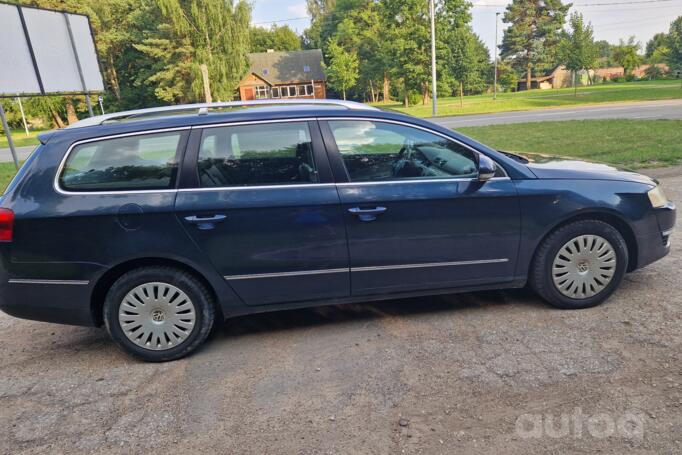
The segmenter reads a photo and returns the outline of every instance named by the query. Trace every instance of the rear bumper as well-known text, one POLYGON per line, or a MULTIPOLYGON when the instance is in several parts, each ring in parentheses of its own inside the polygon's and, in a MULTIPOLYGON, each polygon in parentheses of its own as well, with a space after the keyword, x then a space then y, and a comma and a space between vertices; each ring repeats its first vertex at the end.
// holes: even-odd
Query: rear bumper
POLYGON ((641 268, 662 258, 670 252, 671 244, 670 238, 674 228, 676 219, 676 210, 674 204, 670 203, 665 207, 659 208, 654 210, 659 230, 656 232, 649 234, 637 236, 638 252, 638 258, 636 268, 641 268))
POLYGON ((91 285, 86 281, 64 280, 10 280, 3 275, 0 279, 0 310, 8 314, 19 318, 64 324, 91 326, 95 325, 90 307, 91 285))

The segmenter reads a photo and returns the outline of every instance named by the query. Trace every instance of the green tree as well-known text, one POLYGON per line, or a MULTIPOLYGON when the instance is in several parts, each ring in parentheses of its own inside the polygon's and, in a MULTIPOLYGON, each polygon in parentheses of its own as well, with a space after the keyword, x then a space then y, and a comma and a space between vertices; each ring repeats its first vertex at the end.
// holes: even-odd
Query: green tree
POLYGON ((507 6, 503 21, 511 25, 504 32, 501 48, 501 57, 510 61, 517 69, 526 71, 526 88, 530 89, 533 70, 541 70, 553 66, 556 62, 556 51, 567 12, 571 4, 564 5, 560 0, 514 0, 507 6))
POLYGON ((202 65, 207 66, 211 93, 215 99, 233 99, 235 87, 248 69, 247 55, 249 43, 250 6, 243 0, 156 0, 162 15, 169 25, 162 24, 159 31, 162 37, 153 37, 136 48, 163 63, 168 63, 177 57, 180 69, 169 68, 168 64, 164 64, 162 72, 148 81, 159 83, 158 93, 166 93, 166 98, 171 93, 175 93, 182 87, 189 90, 186 96, 194 100, 201 99, 204 88, 201 72, 202 65), (154 43, 154 39, 168 40, 163 56, 156 55, 150 47, 162 43, 154 43))
POLYGON ((661 32, 654 35, 647 43, 645 49, 645 58, 651 58, 658 48, 663 47, 667 47, 668 43, 668 37, 666 33, 661 32))
POLYGON ((329 64, 323 64, 325 69, 329 85, 333 88, 341 91, 345 101, 346 97, 346 90, 355 85, 358 77, 358 68, 359 64, 357 55, 353 52, 349 52, 339 45, 336 41, 332 40, 327 47, 329 64))
POLYGON ((670 68, 678 71, 682 70, 682 16, 680 16, 671 23, 668 36, 668 45, 669 51, 667 57, 667 61, 670 68))
POLYGON ((640 48, 640 44, 636 42, 634 36, 631 36, 626 43, 621 39, 618 45, 613 47, 612 58, 616 64, 624 68, 624 73, 626 76, 635 68, 640 64, 641 60, 638 52, 640 48))
MULTIPOLYGON (((387 19, 383 38, 388 44, 393 78, 401 82, 404 102, 407 107, 411 93, 421 93, 423 104, 428 101, 430 89, 431 71, 431 49, 430 18, 427 1, 417 0, 384 0, 384 14, 387 19)), ((471 17, 469 12, 470 4, 464 0, 439 0, 436 7, 436 21, 437 59, 439 66, 439 72, 443 74, 450 59, 446 54, 455 39, 461 39, 461 29, 465 27, 471 17)))
POLYGON ((470 92, 481 91, 488 85, 488 76, 490 73, 490 57, 487 49, 478 36, 474 34, 468 26, 464 26, 456 29, 450 35, 450 39, 447 47, 444 53, 448 56, 448 68, 440 74, 445 73, 451 76, 456 82, 459 88, 460 101, 460 105, 463 105, 463 97, 465 90, 470 92))
POLYGON ((585 24, 582 14, 578 13, 573 13, 570 18, 571 31, 564 32, 562 39, 559 46, 559 54, 560 62, 569 70, 573 73, 574 95, 577 95, 576 73, 582 70, 588 70, 594 68, 597 59, 598 51, 595 45, 593 35, 593 30, 591 24, 585 24))
POLYGON ((293 51, 301 49, 301 39, 288 25, 280 26, 273 25, 270 29, 259 27, 252 27, 250 30, 250 52, 266 52, 269 48, 278 51, 293 51))
MULTIPOLYGON (((382 3, 369 0, 364 0, 357 3, 354 8, 344 10, 343 19, 338 25, 334 36, 344 48, 357 52, 359 63, 359 73, 358 86, 360 90, 360 95, 374 102, 378 101, 380 85, 383 92, 384 101, 390 100, 390 88, 389 75, 392 64, 389 44, 384 36, 385 24, 385 17, 382 3)), ((339 7, 347 8, 346 4, 340 2, 339 7)), ((336 8, 332 14, 341 14, 336 8)))
POLYGON ((310 27, 304 31, 303 40, 304 46, 308 49, 323 48, 327 41, 323 35, 323 28, 333 22, 331 13, 336 4, 336 0, 306 0, 307 13, 311 16, 310 27))

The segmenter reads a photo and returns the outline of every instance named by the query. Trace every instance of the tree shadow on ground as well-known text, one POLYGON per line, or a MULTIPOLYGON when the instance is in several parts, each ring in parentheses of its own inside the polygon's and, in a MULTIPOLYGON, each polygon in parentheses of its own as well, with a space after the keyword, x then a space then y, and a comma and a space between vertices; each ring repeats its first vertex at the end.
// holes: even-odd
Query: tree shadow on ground
POLYGON ((547 308, 546 304, 530 291, 523 289, 492 291, 443 295, 348 304, 323 306, 301 309, 276 311, 230 318, 223 324, 216 327, 213 337, 226 338, 237 337, 251 334, 290 330, 363 321, 367 322, 384 318, 401 317, 442 313, 443 317, 453 312, 486 311, 496 307, 513 304, 534 307, 540 309, 547 308))

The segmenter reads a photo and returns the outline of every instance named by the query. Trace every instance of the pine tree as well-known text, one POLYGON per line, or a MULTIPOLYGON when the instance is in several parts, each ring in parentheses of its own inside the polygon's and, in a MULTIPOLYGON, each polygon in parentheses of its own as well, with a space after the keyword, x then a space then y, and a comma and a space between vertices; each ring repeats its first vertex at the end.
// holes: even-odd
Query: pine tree
POLYGON ((511 25, 505 30, 501 47, 501 58, 510 60, 515 67, 526 72, 526 88, 530 89, 533 70, 542 69, 555 64, 557 47, 565 20, 566 14, 571 4, 564 5, 560 0, 514 0, 507 7, 503 20, 511 25))

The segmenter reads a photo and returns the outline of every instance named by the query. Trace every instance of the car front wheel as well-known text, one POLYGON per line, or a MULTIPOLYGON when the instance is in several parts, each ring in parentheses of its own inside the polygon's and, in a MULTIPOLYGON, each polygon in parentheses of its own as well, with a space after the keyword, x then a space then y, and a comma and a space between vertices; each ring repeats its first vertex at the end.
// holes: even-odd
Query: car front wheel
POLYGON ((600 304, 612 294, 621 282, 627 270, 628 258, 627 246, 621 234, 612 226, 599 220, 580 220, 559 228, 550 234, 539 247, 533 262, 529 279, 531 287, 542 297, 552 305, 559 308, 572 309, 586 308, 600 304))
POLYGON ((195 350, 205 341, 214 323, 215 311, 211 295, 203 284, 191 275, 178 269, 167 267, 143 267, 126 273, 113 284, 108 293, 104 305, 104 318, 106 327, 113 340, 126 352, 143 360, 157 362, 179 359, 195 350))

